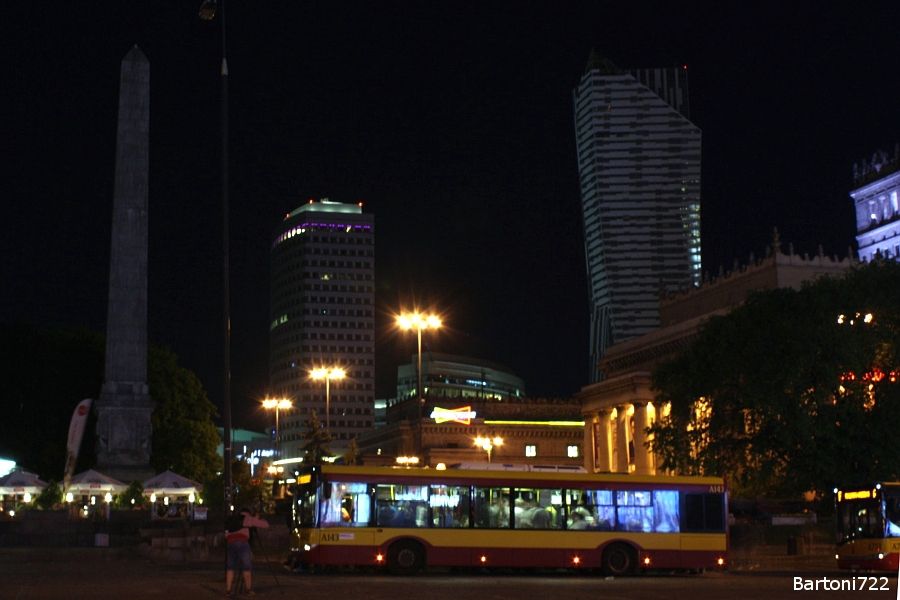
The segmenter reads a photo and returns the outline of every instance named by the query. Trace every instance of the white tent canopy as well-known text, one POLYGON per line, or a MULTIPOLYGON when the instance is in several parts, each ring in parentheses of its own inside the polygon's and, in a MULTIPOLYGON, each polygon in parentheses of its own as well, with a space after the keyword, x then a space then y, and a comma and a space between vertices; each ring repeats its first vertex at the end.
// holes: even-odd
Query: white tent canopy
POLYGON ((164 472, 143 482, 144 488, 144 495, 148 497, 154 493, 158 496, 187 496, 193 493, 198 494, 204 486, 194 481, 170 471, 164 472))
POLYGON ((67 491, 73 493, 73 495, 104 495, 107 493, 118 494, 127 489, 127 485, 111 477, 91 469, 74 476, 70 485, 67 491))
POLYGON ((40 493, 43 488, 47 486, 47 482, 40 480, 37 475, 21 471, 14 471, 0 478, 0 494, 6 495, 21 494, 27 493, 34 494, 40 493))

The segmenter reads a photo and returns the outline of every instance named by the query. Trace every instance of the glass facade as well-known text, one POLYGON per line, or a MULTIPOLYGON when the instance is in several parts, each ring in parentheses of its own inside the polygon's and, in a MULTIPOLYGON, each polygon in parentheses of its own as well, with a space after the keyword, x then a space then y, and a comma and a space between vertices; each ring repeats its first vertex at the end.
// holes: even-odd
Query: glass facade
POLYGON ((686 71, 682 69, 652 69, 625 73, 609 63, 592 60, 574 92, 575 126, 591 309, 590 382, 597 382, 601 376, 596 367, 608 347, 659 329, 658 294, 698 284, 701 278, 700 199, 701 131, 689 120, 686 71))

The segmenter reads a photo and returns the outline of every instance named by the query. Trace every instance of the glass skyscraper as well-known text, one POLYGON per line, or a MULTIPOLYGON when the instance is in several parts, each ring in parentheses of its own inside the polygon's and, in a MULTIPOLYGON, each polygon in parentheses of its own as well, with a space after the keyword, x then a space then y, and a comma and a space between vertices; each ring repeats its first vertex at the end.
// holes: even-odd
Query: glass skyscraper
POLYGON ((701 282, 700 205, 701 130, 689 120, 686 69, 654 69, 626 72, 594 53, 574 93, 575 123, 591 312, 591 383, 603 377, 596 368, 608 347, 659 329, 659 296, 701 282))

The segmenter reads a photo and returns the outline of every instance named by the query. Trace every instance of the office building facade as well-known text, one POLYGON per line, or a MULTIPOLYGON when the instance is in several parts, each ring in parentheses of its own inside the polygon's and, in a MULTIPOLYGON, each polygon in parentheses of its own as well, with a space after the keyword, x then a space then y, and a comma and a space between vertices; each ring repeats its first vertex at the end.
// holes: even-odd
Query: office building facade
POLYGON ((625 72, 598 55, 592 55, 584 74, 574 93, 575 125, 591 312, 590 381, 595 382, 602 377, 597 367, 608 347, 658 329, 660 293, 693 287, 701 280, 700 205, 700 174, 701 130, 689 120, 686 69, 653 69, 625 72))
POLYGON ((858 252, 859 260, 872 262, 878 256, 900 261, 900 203, 897 198, 900 194, 900 148, 896 148, 893 157, 884 152, 877 152, 871 159, 854 166, 854 182, 857 187, 850 193, 855 205, 858 252))
POLYGON ((304 426, 314 410, 321 424, 328 423, 333 436, 332 451, 341 452, 355 437, 374 426, 374 215, 363 213, 361 205, 332 202, 325 199, 303 205, 287 215, 275 232, 271 255, 270 396, 292 400, 293 408, 281 411, 278 442, 282 459, 302 457, 304 426), (325 367, 342 369, 347 376, 330 380, 327 396, 325 380, 311 378, 312 370, 325 367))

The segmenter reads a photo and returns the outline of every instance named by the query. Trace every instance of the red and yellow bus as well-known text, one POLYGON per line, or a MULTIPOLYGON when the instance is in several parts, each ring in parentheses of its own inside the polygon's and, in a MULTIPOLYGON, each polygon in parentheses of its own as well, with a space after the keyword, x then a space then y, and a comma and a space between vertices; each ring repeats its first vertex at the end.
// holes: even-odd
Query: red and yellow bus
POLYGON ((837 551, 835 556, 839 568, 852 569, 897 571, 900 567, 900 483, 872 483, 836 489, 837 529, 837 551))
POLYGON ((608 575, 624 575, 650 569, 700 570, 724 566, 728 550, 726 483, 722 478, 625 475, 527 471, 408 469, 323 465, 297 469, 293 493, 292 561, 299 565, 320 566, 337 565, 384 566, 393 574, 411 575, 426 567, 507 567, 601 569, 608 575))

